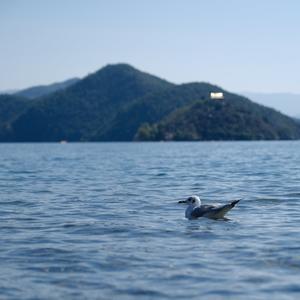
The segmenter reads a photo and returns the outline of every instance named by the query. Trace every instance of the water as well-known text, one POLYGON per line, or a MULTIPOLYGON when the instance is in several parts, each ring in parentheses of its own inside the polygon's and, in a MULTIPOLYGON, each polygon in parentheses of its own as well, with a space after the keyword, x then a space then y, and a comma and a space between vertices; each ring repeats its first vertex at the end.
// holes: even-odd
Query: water
POLYGON ((300 299, 300 142, 211 142, 207 143, 134 143, 54 144, 0 144, 0 299, 230 299, 300 299), (223 203, 235 198, 244 198, 228 215, 231 221, 216 221, 205 219, 189 221, 184 218, 184 208, 177 201, 193 194, 199 194, 204 203, 223 203))

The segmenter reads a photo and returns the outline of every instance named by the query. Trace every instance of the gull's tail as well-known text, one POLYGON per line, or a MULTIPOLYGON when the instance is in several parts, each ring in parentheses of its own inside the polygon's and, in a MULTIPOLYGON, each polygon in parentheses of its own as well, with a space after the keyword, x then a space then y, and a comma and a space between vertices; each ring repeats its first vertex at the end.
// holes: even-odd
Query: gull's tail
POLYGON ((235 200, 230 203, 217 207, 214 208, 208 211, 204 216, 213 219, 223 219, 226 213, 232 209, 241 199, 236 199, 238 200, 235 200))
POLYGON ((242 199, 237 199, 239 200, 235 200, 230 203, 231 208, 232 208, 242 199))

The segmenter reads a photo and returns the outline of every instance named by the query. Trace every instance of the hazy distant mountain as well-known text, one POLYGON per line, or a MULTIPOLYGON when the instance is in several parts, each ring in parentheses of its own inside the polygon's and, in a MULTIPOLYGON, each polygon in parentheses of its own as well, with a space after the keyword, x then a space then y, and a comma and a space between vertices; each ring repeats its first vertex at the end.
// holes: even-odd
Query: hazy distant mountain
POLYGON ((242 94, 254 101, 262 104, 266 106, 274 108, 279 111, 288 115, 294 117, 300 116, 300 94, 286 93, 264 93, 246 92, 242 92, 242 94))
POLYGON ((29 101, 16 95, 8 96, 0 96, 0 141, 112 141, 153 140, 239 140, 272 139, 300 139, 300 126, 292 119, 274 110, 257 104, 244 97, 226 91, 217 86, 206 83, 194 83, 177 85, 149 74, 140 71, 126 64, 119 64, 107 66, 60 91, 38 98, 34 101, 29 101), (210 92, 223 92, 225 99, 220 101, 210 100, 210 92))
POLYGON ((10 89, 8 90, 4 90, 0 91, 0 95, 4 95, 5 93, 5 95, 9 95, 17 93, 19 91, 16 89, 10 89))
POLYGON ((79 78, 74 78, 61 82, 59 82, 47 85, 41 85, 28 88, 27 88, 12 94, 30 99, 34 99, 43 96, 47 95, 52 93, 66 88, 72 85, 80 80, 79 78))

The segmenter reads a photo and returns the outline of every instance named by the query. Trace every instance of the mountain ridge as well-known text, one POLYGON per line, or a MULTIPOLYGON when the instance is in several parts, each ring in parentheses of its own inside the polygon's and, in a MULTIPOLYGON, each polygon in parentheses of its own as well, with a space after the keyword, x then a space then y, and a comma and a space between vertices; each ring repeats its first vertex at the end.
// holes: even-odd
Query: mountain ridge
POLYGON ((245 97, 228 92, 220 87, 204 82, 199 82, 180 84, 174 84, 158 77, 139 70, 127 64, 108 65, 65 88, 37 98, 33 101, 29 101, 25 98, 12 95, 5 99, 0 95, 0 117, 6 112, 10 117, 0 122, 0 141, 35 142, 52 142, 64 140, 73 141, 122 141, 145 140, 221 140, 244 139, 248 140, 257 139, 300 139, 300 126, 290 118, 270 109, 255 103, 245 97), (224 100, 218 102, 210 99, 210 92, 223 92, 224 100), (212 119, 209 115, 213 113, 216 117, 212 119), (9 101, 17 106, 9 106, 9 101), (223 133, 215 134, 223 128, 223 133))

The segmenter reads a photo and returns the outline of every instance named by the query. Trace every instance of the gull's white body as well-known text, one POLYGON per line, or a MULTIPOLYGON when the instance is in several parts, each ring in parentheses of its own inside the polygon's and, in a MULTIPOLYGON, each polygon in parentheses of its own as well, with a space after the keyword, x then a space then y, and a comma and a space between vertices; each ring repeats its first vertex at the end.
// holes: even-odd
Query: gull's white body
POLYGON ((199 201, 196 202, 198 203, 192 204, 192 203, 188 205, 188 206, 185 211, 185 217, 189 219, 191 218, 191 215, 193 211, 196 207, 201 207, 201 201, 199 197, 197 197, 199 201))

